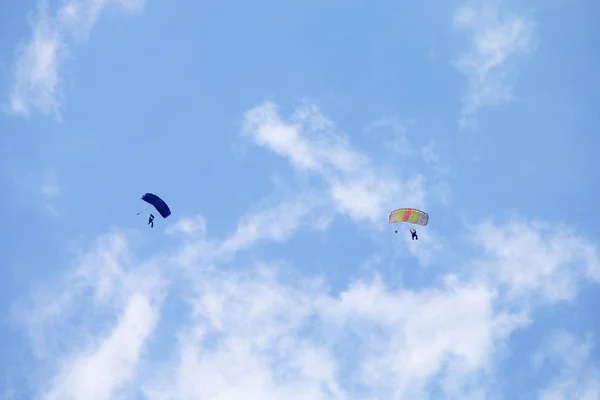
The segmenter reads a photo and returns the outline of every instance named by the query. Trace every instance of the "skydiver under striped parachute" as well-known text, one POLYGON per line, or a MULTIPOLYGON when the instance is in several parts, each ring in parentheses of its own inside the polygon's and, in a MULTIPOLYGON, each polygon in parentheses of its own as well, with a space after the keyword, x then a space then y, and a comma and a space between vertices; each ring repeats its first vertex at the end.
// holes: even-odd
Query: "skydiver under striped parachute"
POLYGON ((418 240, 418 235, 417 237, 416 229, 412 228, 410 228, 411 236, 412 236, 411 240, 418 240))
MULTIPOLYGON (((429 216, 428 214, 420 210, 412 208, 400 208, 389 213, 388 220, 389 223, 393 223, 406 222, 423 226, 425 226, 428 224, 429 216)), ((418 240, 417 230, 412 226, 410 229, 411 235, 411 240, 418 240)), ((394 233, 399 233, 396 229, 394 233)))

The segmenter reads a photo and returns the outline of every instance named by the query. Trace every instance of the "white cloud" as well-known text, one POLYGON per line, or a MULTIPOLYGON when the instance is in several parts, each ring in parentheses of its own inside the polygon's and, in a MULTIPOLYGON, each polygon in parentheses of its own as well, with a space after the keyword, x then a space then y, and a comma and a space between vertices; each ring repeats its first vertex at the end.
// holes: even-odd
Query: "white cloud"
POLYGON ((327 295, 327 289, 320 280, 287 282, 273 270, 262 266, 245 273, 226 272, 205 274, 196 280, 197 287, 194 305, 195 322, 181 336, 176 364, 157 373, 162 379, 150 381, 145 390, 150 399, 234 399, 242 397, 253 399, 347 399, 429 397, 429 385, 441 375, 447 379, 445 390, 450 398, 469 393, 473 377, 485 373, 498 344, 525 320, 495 310, 493 291, 483 284, 449 281, 443 288, 419 291, 403 289, 392 290, 377 279, 372 282, 358 281, 338 295, 327 295))
POLYGON ((164 230, 167 235, 183 234, 184 235, 204 235, 206 232, 206 221, 202 215, 197 215, 193 217, 183 217, 178 220, 174 225, 169 226, 164 230))
MULTIPOLYGON (((46 202, 50 202, 51 199, 57 197, 60 193, 60 187, 56 173, 51 170, 45 171, 45 177, 42 183, 40 184, 39 189, 40 194, 44 197, 46 202)), ((45 204, 45 209, 50 213, 56 217, 60 217, 60 214, 53 205, 45 204)))
MULTIPOLYGON (((203 216, 182 218, 164 232, 182 240, 164 252, 139 259, 124 233, 111 233, 100 238, 92 249, 79 255, 64 279, 45 292, 34 292, 31 304, 18 304, 13 312, 30 334, 35 354, 51 370, 38 393, 45 399, 90 399, 135 398, 142 390, 149 400, 224 399, 359 400, 397 398, 445 398, 482 399, 491 393, 498 359, 513 332, 531 323, 529 297, 541 297, 553 302, 572 299, 577 293, 579 280, 599 278, 600 267, 594 244, 563 227, 514 219, 500 226, 486 220, 467 232, 486 255, 481 259, 444 260, 443 268, 456 270, 461 262, 471 267, 461 276, 434 276, 422 286, 415 287, 385 280, 374 272, 382 258, 373 257, 364 268, 374 279, 357 278, 348 283, 301 275, 303 265, 294 265, 290 259, 280 263, 249 262, 241 255, 261 244, 287 241, 302 228, 324 230, 330 225, 332 207, 359 222, 384 220, 388 197, 423 201, 421 176, 400 182, 361 153, 352 150, 345 138, 334 131, 333 124, 310 107, 296 111, 291 122, 282 121, 269 103, 247 113, 246 133, 260 144, 287 158, 298 170, 317 175, 326 183, 327 205, 307 192, 250 210, 231 233, 220 240, 210 236, 203 216), (149 340, 162 324, 163 330, 158 357, 149 340), (186 303, 174 312, 163 310, 166 298, 186 303)), ((421 235, 419 242, 406 243, 423 264, 431 262, 430 248, 436 246, 437 237, 421 235)), ((353 268, 352 260, 335 260, 332 269, 353 268)))
POLYGON ((514 73, 512 61, 519 54, 527 54, 535 48, 534 35, 534 24, 531 20, 524 16, 511 13, 502 13, 498 0, 478 0, 478 9, 464 5, 458 8, 454 16, 454 27, 468 31, 471 35, 471 48, 469 52, 463 55, 458 59, 457 66, 469 79, 467 92, 463 99, 463 107, 460 119, 461 126, 465 126, 474 122, 474 114, 481 108, 498 104, 512 99, 512 91, 514 84, 514 73))
POLYGON ((410 156, 412 153, 412 149, 408 139, 406 124, 395 118, 382 118, 370 124, 366 128, 366 132, 371 135, 378 134, 384 137, 385 139, 384 143, 387 149, 391 150, 403 156, 410 156))
POLYGON ((29 336, 34 356, 40 359, 48 358, 53 356, 54 349, 60 345, 64 331, 59 334, 55 334, 56 330, 56 326, 60 324, 63 319, 65 309, 71 306, 75 296, 75 292, 69 291, 61 287, 60 289, 52 290, 36 288, 33 292, 30 299, 26 299, 29 304, 23 304, 26 300, 21 300, 13 305, 12 312, 13 318, 24 325, 29 336))
POLYGON ((444 247, 440 240, 434 236, 436 235, 429 230, 424 235, 420 235, 418 240, 412 240, 411 236, 406 234, 402 235, 402 239, 405 243, 407 250, 418 260, 420 264, 425 266, 431 264, 434 258, 438 254, 440 254, 444 247))
POLYGON ((9 112, 21 115, 29 115, 32 107, 45 114, 53 114, 58 117, 63 98, 63 94, 60 88, 61 81, 60 74, 60 69, 65 60, 72 54, 70 48, 74 41, 85 41, 103 9, 111 3, 119 4, 131 12, 139 10, 143 5, 143 0, 75 0, 63 1, 61 7, 55 10, 54 17, 50 16, 50 11, 46 1, 40 0, 38 7, 38 14, 32 19, 32 37, 18 48, 12 90, 10 95, 9 112))
MULTIPOLYGON (((521 269, 537 271, 552 261, 572 265, 582 254, 593 255, 585 246, 554 253, 557 242, 563 247, 573 245, 572 238, 543 234, 539 224, 530 227, 522 223, 498 227, 485 223, 474 228, 478 242, 490 255, 479 267, 491 266, 500 270, 499 278, 474 274, 459 278, 451 276, 429 288, 394 287, 378 277, 351 281, 348 287, 332 292, 324 279, 301 277, 282 267, 260 263, 248 266, 238 259, 238 268, 204 268, 202 258, 189 258, 192 267, 182 275, 168 268, 178 263, 178 250, 198 246, 197 251, 227 249, 207 255, 216 263, 229 255, 267 241, 288 240, 307 209, 299 204, 284 224, 276 227, 281 210, 263 209, 241 220, 236 231, 221 241, 206 237, 185 239, 174 253, 152 255, 150 260, 136 260, 124 235, 112 234, 101 238, 92 251, 81 255, 58 296, 45 299, 24 315, 31 331, 44 336, 52 325, 69 351, 50 353, 59 359, 44 398, 106 399, 143 390, 149 400, 170 399, 318 399, 431 398, 485 398, 495 374, 495 360, 514 331, 530 323, 525 303, 506 303, 504 295, 495 288, 507 275, 502 269, 519 260, 521 269), (190 323, 169 327, 176 330, 177 350, 164 364, 153 362, 150 375, 140 373, 151 369, 141 355, 160 318, 165 276, 173 286, 182 280, 189 284, 168 294, 189 302, 190 308, 181 308, 179 319, 190 323), (86 315, 101 308, 117 315, 108 332, 102 323, 87 319, 90 326, 69 329, 66 320, 76 307, 84 308, 86 315)), ((554 281, 541 278, 533 290, 547 290, 549 294, 554 281)), ((583 266, 572 273, 586 272, 583 266)))
POLYGON ((352 149, 348 142, 347 137, 336 131, 334 124, 325 117, 313 105, 298 109, 287 122, 280 117, 274 104, 267 102, 252 109, 245 114, 244 134, 249 137, 258 145, 266 148, 287 159, 299 171, 316 173, 327 182, 330 199, 339 212, 359 221, 366 221, 381 226, 381 221, 385 221, 388 211, 399 204, 410 204, 414 207, 423 207, 425 199, 422 176, 417 175, 403 182, 395 174, 383 168, 377 168, 368 157, 352 149))
POLYGON ((144 7, 144 0, 64 0, 62 6, 56 11, 56 20, 62 30, 69 34, 75 39, 81 41, 85 41, 96 23, 101 13, 104 9, 112 4, 117 4, 128 12, 133 13, 138 12, 144 7))
POLYGON ((558 370, 547 387, 539 391, 539 400, 592 400, 600 398, 600 370, 591 353, 593 344, 589 338, 580 338, 565 332, 560 332, 551 336, 536 356, 536 363, 538 368, 547 364, 558 365, 558 370))
POLYGON ((276 105, 269 102, 265 103, 252 109, 245 114, 245 120, 244 133, 252 138, 258 145, 268 148, 281 156, 288 158, 295 167, 302 170, 310 170, 324 173, 330 168, 337 171, 348 172, 357 171, 367 163, 367 158, 349 149, 347 138, 334 132, 335 127, 333 122, 324 117, 313 105, 297 109, 290 119, 289 124, 282 120, 278 114, 276 105))
POLYGON ((60 213, 55 209, 52 207, 48 205, 47 204, 45 208, 50 212, 50 213, 56 217, 60 217, 60 213))
POLYGON ((159 312, 147 297, 141 294, 135 293, 126 302, 123 313, 116 325, 107 337, 96 339, 97 343, 65 360, 61 368, 51 383, 51 388, 40 397, 47 400, 75 400, 79 399, 102 400, 114 399, 122 385, 133 379, 139 359, 145 343, 155 327, 159 312))
POLYGON ((34 107, 47 114, 57 112, 61 101, 61 96, 58 91, 59 83, 58 67, 67 52, 61 34, 52 27, 52 23, 43 12, 34 24, 31 40, 20 49, 17 61, 13 87, 10 100, 10 111, 19 114, 28 115, 30 108, 34 107))
POLYGON ((220 254, 232 254, 241 250, 245 250, 261 241, 273 241, 280 242, 289 238, 297 229, 300 225, 304 217, 312 210, 313 206, 309 201, 302 199, 290 201, 285 201, 278 205, 274 208, 265 210, 252 214, 239 224, 236 231, 230 236, 223 241, 217 251, 220 254))
POLYGON ((408 204, 416 208, 424 208, 423 176, 418 176, 409 181, 403 182, 389 178, 383 178, 366 171, 359 176, 342 179, 331 179, 330 196, 334 200, 337 210, 359 221, 368 221, 382 227, 382 221, 387 224, 387 213, 401 204, 408 204))
POLYGON ((420 150, 421 156, 425 162, 439 173, 444 174, 448 174, 450 169, 442 164, 441 158, 437 150, 439 144, 435 141, 429 141, 426 145, 422 146, 420 150))
POLYGON ((322 230, 326 228, 330 222, 326 214, 321 214, 313 218, 308 218, 309 214, 318 209, 320 202, 314 198, 306 195, 299 195, 295 198, 290 200, 280 200, 280 203, 270 207, 265 207, 251 212, 239 221, 235 231, 222 240, 210 239, 205 236, 206 225, 204 220, 197 216, 195 223, 189 218, 183 218, 173 226, 166 229, 169 234, 188 229, 192 226, 201 233, 177 249, 174 256, 174 265, 185 268, 200 264, 205 268, 216 262, 223 262, 232 259, 236 253, 249 249, 258 244, 271 241, 278 242, 283 242, 288 239, 302 226, 313 229, 322 230))
POLYGON ((438 151, 440 143, 434 140, 429 140, 425 145, 419 146, 410 143, 408 132, 409 125, 415 125, 415 121, 409 120, 404 122, 396 118, 382 118, 368 125, 365 129, 370 136, 380 136, 384 138, 384 146, 406 160, 413 160, 419 157, 430 167, 439 173, 446 174, 450 171, 447 166, 443 165, 441 158, 438 151))
POLYGON ((60 192, 60 187, 58 183, 54 174, 50 174, 45 182, 40 185, 40 192, 43 196, 48 198, 57 196, 60 192))
POLYGON ((118 310, 124 308, 134 296, 143 296, 153 298, 161 293, 165 282, 151 259, 135 265, 131 255, 126 237, 122 234, 115 233, 100 237, 92 250, 82 253, 75 261, 73 268, 68 270, 64 278, 50 285, 50 283, 35 291, 31 297, 15 304, 12 310, 13 318, 24 325, 30 336, 35 356, 41 359, 50 359, 57 356, 61 348, 76 345, 80 340, 68 344, 75 338, 83 339, 90 334, 91 326, 74 327, 68 324, 69 318, 82 312, 92 314, 92 308, 118 310), (82 310, 81 298, 91 300, 85 302, 88 309, 82 310))
POLYGON ((478 267, 496 281, 506 286, 510 297, 515 298, 526 297, 539 298, 552 302, 573 299, 578 291, 578 284, 583 280, 600 281, 600 263, 597 246, 587 238, 563 225, 538 222, 530 222, 514 217, 502 226, 495 225, 490 221, 477 224, 472 230, 471 234, 474 241, 485 250, 489 256, 488 260, 476 262, 478 267))

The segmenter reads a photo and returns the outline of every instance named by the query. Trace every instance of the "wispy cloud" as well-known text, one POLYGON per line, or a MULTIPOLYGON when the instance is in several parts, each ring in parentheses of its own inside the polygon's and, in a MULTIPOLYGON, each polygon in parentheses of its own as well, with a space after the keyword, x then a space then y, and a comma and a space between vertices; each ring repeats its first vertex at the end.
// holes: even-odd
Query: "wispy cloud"
POLYGON ((57 113, 61 102, 61 95, 59 91, 59 75, 58 70, 60 63, 66 56, 66 47, 60 34, 52 26, 52 21, 45 15, 45 11, 41 11, 41 15, 37 16, 37 21, 33 22, 32 37, 29 42, 19 48, 16 66, 13 87, 10 97, 9 110, 14 113, 28 115, 32 106, 45 114, 57 113))
POLYGON ((422 207, 425 200, 423 176, 417 175, 403 181, 390 171, 382 167, 378 167, 365 155, 352 149, 346 136, 336 130, 334 123, 321 114, 317 108, 311 105, 299 108, 286 122, 279 114, 275 104, 267 102, 245 113, 244 133, 258 145, 288 159, 293 167, 302 172, 314 173, 321 177, 328 185, 327 192, 337 211, 359 221, 366 221, 378 224, 386 218, 386 212, 395 204, 410 204, 415 207, 422 207))
POLYGON ((206 274, 196 281, 196 294, 193 303, 194 321, 180 337, 178 354, 173 365, 157 372, 158 379, 148 382, 145 391, 150 399, 191 398, 218 398, 295 399, 354 399, 410 397, 429 398, 431 383, 443 376, 444 390, 451 399, 472 393, 471 386, 491 363, 496 345, 526 321, 521 317, 494 311, 494 292, 484 285, 449 280, 444 288, 419 291, 389 288, 377 278, 372 281, 357 281, 338 295, 327 295, 327 288, 318 280, 298 280, 287 283, 274 268, 261 265, 246 273, 227 273, 206 274))
POLYGON ((365 166, 368 162, 367 158, 351 150, 346 137, 336 133, 334 123, 321 114, 315 106, 310 105, 297 109, 288 122, 282 120, 274 103, 266 102, 245 113, 244 133, 252 138, 256 144, 268 148, 279 155, 288 158, 295 167, 301 170, 313 171, 325 173, 329 171, 354 172, 365 166))
POLYGON ((139 293, 135 293, 125 302, 123 312, 115 326, 106 337, 95 338, 94 343, 80 352, 68 357, 50 384, 50 389, 40 397, 47 400, 77 399, 106 400, 113 398, 123 384, 129 382, 135 375, 136 367, 148 338, 154 329, 159 315, 159 310, 151 303, 149 298, 139 293))
POLYGON ((90 330, 98 327, 88 326, 84 329, 72 331, 67 327, 69 318, 99 309, 123 310, 132 300, 134 296, 143 296, 151 300, 160 294, 165 282, 156 268, 151 258, 137 265, 132 258, 126 237, 118 232, 100 237, 92 249, 83 253, 74 261, 74 265, 57 281, 47 284, 35 291, 30 298, 23 299, 13 306, 13 317, 28 329, 35 355, 40 359, 48 359, 61 355, 60 349, 64 348, 66 340, 72 341, 76 338, 82 338, 76 343, 83 343, 85 337, 90 334, 90 330), (82 311, 80 299, 87 298, 86 309, 82 311), (62 335, 68 331, 73 335, 67 339, 62 335))
POLYGON ((60 214, 54 206, 50 204, 52 199, 56 197, 60 194, 60 187, 57 175, 55 171, 51 170, 47 170, 45 173, 45 177, 39 187, 39 191, 43 198, 46 203, 45 206, 46 210, 50 212, 54 217, 60 217, 60 214))
POLYGON ((138 11, 143 5, 143 0, 70 0, 61 2, 61 6, 56 9, 51 8, 46 0, 39 0, 37 11, 31 22, 32 28, 32 37, 19 46, 15 63, 14 78, 8 108, 8 112, 19 115, 30 115, 32 109, 36 109, 45 114, 52 114, 58 117, 63 100, 61 85, 60 69, 72 52, 71 47, 86 40, 103 9, 110 3, 116 3, 121 5, 128 11, 138 11))
POLYGON ((51 170, 46 171, 44 180, 41 184, 39 190, 43 197, 50 198, 57 196, 60 192, 60 188, 57 176, 55 172, 51 170))
POLYGON ((540 400, 590 400, 600 398, 600 367, 592 356, 593 343, 590 337, 583 338, 564 332, 559 332, 550 336, 536 355, 535 361, 538 368, 548 365, 558 367, 553 369, 553 378, 549 384, 538 393, 540 400))
POLYGON ((440 156, 438 152, 439 145, 436 141, 430 140, 426 145, 422 146, 420 150, 421 156, 426 163, 440 174, 448 174, 450 170, 448 167, 443 164, 440 156))
POLYGON ((175 224, 168 226, 165 230, 166 235, 173 235, 177 234, 190 235, 196 236, 197 235, 202 235, 206 233, 206 222, 205 218, 201 215, 197 215, 192 217, 183 217, 178 220, 175 224))
POLYGON ((57 184, 51 183, 45 183, 40 186, 40 191, 44 196, 49 197, 53 197, 59 194, 60 190, 59 186, 57 184))
POLYGON ((403 122, 396 118, 382 118, 368 125, 366 129, 367 134, 380 136, 384 138, 384 144, 386 148, 403 156, 410 156, 412 153, 412 149, 407 134, 407 123, 403 122))
POLYGON ((260 208, 254 209, 239 220, 235 230, 222 239, 210 238, 206 236, 207 226, 203 217, 183 218, 172 226, 167 228, 167 233, 171 235, 177 232, 186 233, 188 238, 193 238, 176 250, 173 265, 184 268, 200 264, 205 267, 217 262, 224 262, 233 258, 238 253, 249 249, 261 243, 274 242, 284 242, 290 238, 302 227, 318 230, 322 230, 326 228, 328 221, 325 214, 318 213, 321 202, 311 196, 304 194, 297 196, 293 199, 279 199, 279 203, 264 205, 260 208), (308 217, 312 212, 317 212, 312 219, 308 217))
POLYGON ((502 11, 499 0, 478 0, 479 7, 474 7, 463 5, 455 13, 453 22, 456 28, 467 31, 471 36, 471 48, 469 52, 462 55, 457 62, 457 67, 468 77, 468 88, 463 100, 463 106, 459 122, 463 127, 475 122, 475 114, 479 109, 511 100, 516 74, 514 67, 513 59, 520 54, 526 54, 534 50, 535 46, 534 28, 535 24, 525 16, 502 11))
MULTIPOLYGON (((577 297, 580 281, 598 281, 600 270, 596 246, 582 235, 558 225, 516 218, 500 225, 489 221, 468 224, 474 228, 456 227, 458 238, 473 238, 474 253, 436 261, 439 268, 458 270, 461 265, 469 266, 459 275, 435 275, 425 285, 413 286, 389 280, 376 272, 384 257, 372 257, 365 268, 373 278, 358 277, 347 282, 334 282, 322 277, 307 277, 293 259, 264 261, 250 252, 262 245, 290 241, 301 229, 328 230, 332 209, 351 217, 349 221, 363 227, 364 221, 385 222, 386 202, 425 196, 417 178, 404 182, 356 149, 313 107, 301 108, 287 121, 278 116, 275 105, 266 103, 246 113, 245 133, 255 142, 287 159, 297 172, 315 175, 322 185, 287 197, 281 196, 247 210, 232 231, 219 237, 209 234, 208 222, 203 216, 182 217, 166 229, 171 247, 161 252, 139 255, 126 234, 115 232, 100 237, 91 249, 81 252, 63 278, 14 307, 14 317, 24 325, 42 369, 38 370, 43 383, 33 382, 40 398, 105 400, 143 395, 150 400, 199 399, 225 399, 360 400, 398 398, 445 398, 482 399, 491 395, 497 364, 514 332, 534 322, 532 309, 545 303, 530 301, 534 297, 553 304, 577 297), (168 300, 179 303, 176 314, 166 310, 168 300), (149 340, 163 327, 159 345, 149 340)), ((406 246, 424 263, 432 262, 425 250, 439 245, 438 237, 429 236, 406 246)), ((332 259, 332 268, 358 267, 361 261, 332 259)), ((552 391, 572 386, 573 373, 567 373, 552 391)))
POLYGON ((223 241, 216 252, 222 254, 232 254, 255 245, 262 241, 271 241, 280 242, 289 238, 298 228, 306 215, 312 210, 313 206, 310 202, 300 199, 297 201, 285 201, 273 208, 264 210, 249 216, 240 222, 235 232, 223 241))
MULTIPOLYGON (((504 285, 549 296, 556 289, 555 280, 564 280, 564 267, 571 266, 571 282, 583 279, 596 268, 593 248, 578 236, 579 248, 570 232, 559 233, 541 230, 547 225, 523 222, 497 226, 485 222, 475 228, 476 244, 488 253, 487 259, 474 259, 473 273, 460 278, 449 275, 430 288, 412 288, 389 284, 376 274, 373 279, 356 279, 334 293, 323 278, 308 278, 276 264, 238 260, 238 268, 220 268, 218 263, 231 261, 226 256, 264 243, 288 240, 305 217, 307 208, 299 204, 283 224, 278 208, 264 208, 241 218, 238 229, 221 241, 207 236, 203 217, 185 218, 175 224, 185 233, 191 225, 199 235, 184 235, 175 252, 151 254, 149 259, 137 259, 124 235, 115 233, 102 237, 91 250, 80 255, 58 295, 41 298, 30 308, 18 308, 37 345, 49 345, 48 337, 62 340, 45 359, 58 359, 42 399, 75 398, 109 399, 142 390, 150 400, 205 398, 307 399, 440 398, 439 391, 447 398, 482 398, 490 391, 495 361, 513 332, 531 323, 527 296, 508 296, 500 289, 504 285), (142 352, 152 350, 148 340, 160 322, 162 301, 167 293, 190 304, 180 310, 186 323, 174 326, 175 353, 165 363, 153 361, 150 376, 142 352), (188 258, 191 267, 180 274, 168 267, 178 264, 183 248, 201 254, 208 249, 214 268, 206 268, 202 257, 188 258), (86 325, 70 329, 66 322, 71 315, 80 315, 86 325), (537 284, 527 278, 525 287, 514 268, 534 273, 537 284), (500 273, 483 275, 475 271, 488 271, 488 265, 500 273), (588 262, 579 268, 572 268, 578 260, 588 262), (175 292, 164 291, 177 284, 175 292)), ((551 299, 558 302, 569 297, 562 295, 551 299)), ((576 287, 570 287, 569 296, 574 296, 576 287)))
POLYGON ((600 281, 600 260, 597 245, 587 238, 560 224, 552 224, 535 221, 530 222, 514 217, 501 226, 488 221, 478 224, 473 229, 472 236, 474 241, 483 248, 490 258, 477 263, 480 269, 493 276, 494 281, 506 286, 509 297, 517 298, 528 297, 554 302, 573 299, 578 292, 578 284, 586 279, 595 282, 600 281))

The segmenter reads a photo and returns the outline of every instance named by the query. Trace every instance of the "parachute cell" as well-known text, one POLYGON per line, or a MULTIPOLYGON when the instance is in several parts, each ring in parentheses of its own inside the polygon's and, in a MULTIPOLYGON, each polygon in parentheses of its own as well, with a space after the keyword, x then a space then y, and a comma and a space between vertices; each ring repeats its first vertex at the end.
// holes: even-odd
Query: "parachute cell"
POLYGON ((388 222, 391 223, 406 222, 424 226, 428 224, 429 215, 426 213, 420 210, 412 208, 401 208, 390 212, 388 218, 388 222))
POLYGON ((163 218, 167 218, 171 213, 171 211, 167 204, 159 197, 157 195, 150 193, 145 193, 141 199, 146 202, 152 205, 160 214, 163 218))

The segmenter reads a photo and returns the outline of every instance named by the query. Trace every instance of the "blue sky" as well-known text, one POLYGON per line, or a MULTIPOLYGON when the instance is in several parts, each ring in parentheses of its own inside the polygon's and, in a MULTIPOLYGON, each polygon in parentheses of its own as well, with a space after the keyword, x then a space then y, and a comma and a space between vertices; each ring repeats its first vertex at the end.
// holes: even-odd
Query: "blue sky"
POLYGON ((597 2, 537 1, 355 2, 157 2, 137 0, 4 1, 0 6, 0 171, 3 217, 0 280, 0 399, 264 399, 600 399, 600 376, 597 307, 600 272, 598 216, 600 166, 595 151, 599 147, 600 55, 593 39, 599 35, 597 2), (430 225, 418 229, 419 241, 411 241, 407 226, 387 225, 387 213, 397 207, 420 207, 430 214, 430 225), (169 203, 174 214, 147 227, 141 194, 155 192, 169 203))

